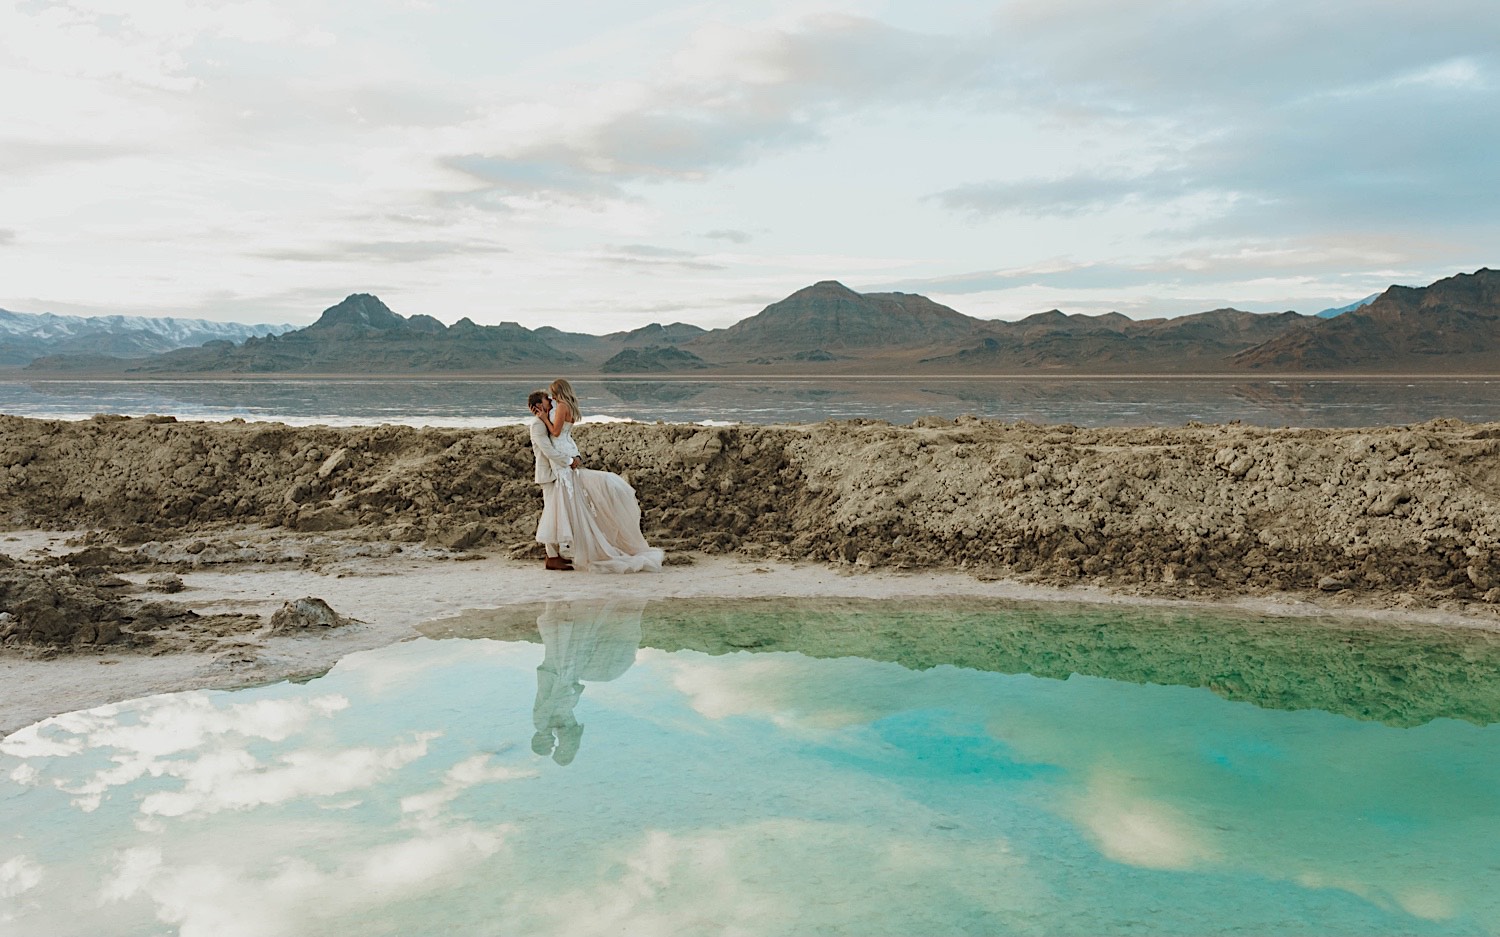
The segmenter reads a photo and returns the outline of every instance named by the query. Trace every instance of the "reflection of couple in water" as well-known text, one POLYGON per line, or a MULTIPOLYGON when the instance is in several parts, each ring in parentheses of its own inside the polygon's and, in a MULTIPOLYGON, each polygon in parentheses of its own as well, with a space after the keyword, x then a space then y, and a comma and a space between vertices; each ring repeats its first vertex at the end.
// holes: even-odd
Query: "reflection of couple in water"
POLYGON ((539 755, 549 755, 560 765, 570 764, 578 751, 584 726, 577 721, 573 711, 584 688, 583 682, 607 682, 620 676, 633 664, 641 639, 641 620, 645 599, 625 600, 585 600, 569 602, 550 602, 536 622, 545 647, 544 659, 537 669, 537 691, 533 714, 535 730, 531 748, 539 755))
POLYGON ((569 381, 555 379, 546 391, 531 392, 527 405, 534 418, 529 426, 535 464, 535 481, 542 486, 544 506, 536 537, 546 550, 545 569, 565 572, 575 567, 588 571, 620 573, 661 570, 664 551, 650 547, 640 532, 640 510, 634 489, 618 474, 584 468, 580 451, 572 436, 572 428, 582 415, 569 381), (571 559, 561 556, 562 544, 571 545, 571 559))

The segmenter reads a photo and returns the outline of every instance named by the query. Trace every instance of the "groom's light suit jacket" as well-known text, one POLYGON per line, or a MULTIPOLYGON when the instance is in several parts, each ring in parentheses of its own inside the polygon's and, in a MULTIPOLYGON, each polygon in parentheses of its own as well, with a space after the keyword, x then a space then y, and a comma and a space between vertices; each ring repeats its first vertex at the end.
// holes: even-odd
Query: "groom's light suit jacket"
POLYGON ((559 452, 542 421, 534 417, 529 424, 531 446, 534 454, 535 466, 534 478, 537 483, 545 485, 555 482, 559 472, 568 468, 571 463, 571 459, 559 452))

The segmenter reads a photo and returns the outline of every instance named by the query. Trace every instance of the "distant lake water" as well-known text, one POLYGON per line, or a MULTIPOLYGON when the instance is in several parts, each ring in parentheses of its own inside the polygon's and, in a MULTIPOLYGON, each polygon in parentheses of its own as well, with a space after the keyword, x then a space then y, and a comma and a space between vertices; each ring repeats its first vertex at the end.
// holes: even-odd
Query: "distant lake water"
MULTIPOLYGON (((1473 422, 1500 421, 1500 379, 1329 379, 1281 380, 1073 378, 895 378, 843 379, 587 379, 574 381, 586 418, 654 422, 767 424, 861 418, 904 424, 921 417, 971 414, 995 420, 1088 426, 1181 425, 1190 421, 1221 423, 1235 420, 1262 426, 1340 427, 1406 424, 1447 416, 1473 422)), ((168 414, 191 420, 247 419, 302 424, 353 425, 383 423, 460 427, 507 425, 525 422, 524 398, 537 382, 517 380, 248 379, 199 381, 25 380, 0 380, 0 412, 38 418, 85 419, 97 413, 168 414)))

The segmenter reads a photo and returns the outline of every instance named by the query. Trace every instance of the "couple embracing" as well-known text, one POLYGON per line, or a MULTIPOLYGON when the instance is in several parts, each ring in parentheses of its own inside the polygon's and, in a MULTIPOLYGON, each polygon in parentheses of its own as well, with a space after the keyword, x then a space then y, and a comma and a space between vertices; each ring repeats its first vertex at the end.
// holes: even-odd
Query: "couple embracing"
POLYGON ((661 570, 664 551, 649 547, 640 530, 640 509, 633 488, 618 474, 584 468, 579 450, 572 436, 572 426, 582 417, 571 383, 559 378, 544 391, 531 392, 527 405, 534 418, 528 427, 535 460, 535 480, 542 486, 544 506, 536 537, 546 550, 545 569, 565 571, 577 568, 587 571, 620 573, 661 570), (561 545, 571 544, 571 559, 562 556, 561 545))

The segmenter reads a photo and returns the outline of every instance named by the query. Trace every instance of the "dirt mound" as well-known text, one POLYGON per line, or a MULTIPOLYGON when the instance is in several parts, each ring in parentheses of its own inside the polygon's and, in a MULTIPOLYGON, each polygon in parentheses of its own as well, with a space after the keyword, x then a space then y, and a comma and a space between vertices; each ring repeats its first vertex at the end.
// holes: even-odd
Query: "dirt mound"
POLYGON ((342 627, 354 623, 349 619, 337 613, 323 599, 311 596, 287 602, 270 617, 269 630, 271 634, 296 634, 328 628, 342 627))
POLYGON ((193 643, 192 634, 212 644, 215 635, 246 630, 245 616, 203 616, 178 603, 132 599, 124 591, 128 583, 109 574, 90 574, 67 567, 11 566, 0 570, 0 633, 0 645, 10 648, 52 649, 92 649, 106 647, 176 649, 193 643))
MULTIPOLYGON (((669 546, 878 566, 958 566, 985 572, 1160 590, 1384 592, 1397 601, 1500 598, 1500 428, 1447 421, 1372 430, 1272 430, 1238 425, 1106 430, 961 420, 901 425, 856 421, 789 427, 610 424, 581 426, 576 432, 590 466, 623 472, 639 492, 648 536, 669 546)), ((394 426, 342 428, 99 420, 72 423, 0 417, 0 514, 17 526, 103 526, 130 543, 250 522, 310 532, 363 527, 393 541, 420 540, 469 548, 529 541, 541 504, 524 427, 454 430, 394 426)))

